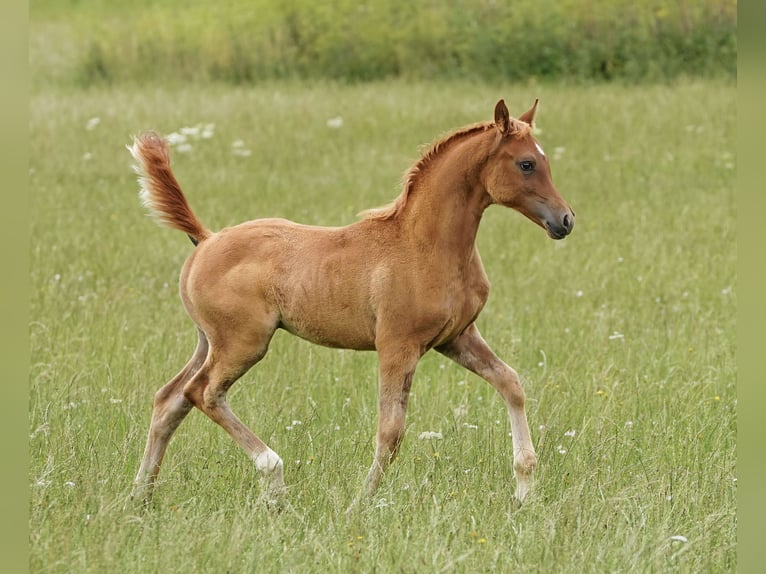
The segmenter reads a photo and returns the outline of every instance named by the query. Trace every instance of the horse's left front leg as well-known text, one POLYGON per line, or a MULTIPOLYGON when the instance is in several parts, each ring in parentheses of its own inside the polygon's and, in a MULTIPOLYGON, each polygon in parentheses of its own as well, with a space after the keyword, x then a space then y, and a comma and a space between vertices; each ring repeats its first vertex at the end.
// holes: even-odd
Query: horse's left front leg
POLYGON ((367 495, 371 495, 376 491, 385 469, 396 457, 404 435, 406 411, 412 382, 417 363, 422 354, 419 346, 410 346, 396 344, 392 347, 384 347, 378 349, 379 363, 379 416, 376 440, 376 450, 374 459, 365 482, 367 495))
POLYGON ((513 467, 517 482, 515 496, 521 503, 530 491, 533 473, 537 463, 535 451, 531 438, 525 411, 525 395, 516 372, 509 366, 496 356, 481 336, 476 326, 472 323, 460 336, 448 343, 437 348, 438 351, 486 380, 498 391, 505 401, 510 418, 513 448, 513 467))

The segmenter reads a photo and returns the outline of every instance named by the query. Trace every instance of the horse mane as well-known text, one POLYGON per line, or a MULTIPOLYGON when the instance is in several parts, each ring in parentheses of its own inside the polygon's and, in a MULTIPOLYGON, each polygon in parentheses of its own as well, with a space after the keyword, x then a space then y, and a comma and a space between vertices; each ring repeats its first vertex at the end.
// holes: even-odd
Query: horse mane
MULTIPOLYGON (((404 174, 402 180, 402 192, 394 201, 382 207, 364 210, 359 214, 363 219, 386 220, 392 219, 402 211, 407 202, 410 193, 416 184, 419 176, 435 157, 459 141, 478 133, 483 132, 495 127, 495 122, 481 122, 460 128, 441 137, 429 146, 418 161, 413 164, 404 174)), ((531 126, 527 123, 511 117, 509 135, 513 137, 522 138, 531 133, 531 126)))

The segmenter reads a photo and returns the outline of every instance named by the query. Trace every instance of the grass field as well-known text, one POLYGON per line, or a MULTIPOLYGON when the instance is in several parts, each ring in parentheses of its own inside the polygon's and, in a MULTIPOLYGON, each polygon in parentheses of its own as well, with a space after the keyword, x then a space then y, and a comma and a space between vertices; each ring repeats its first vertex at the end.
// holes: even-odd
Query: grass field
POLYGON ((394 83, 353 86, 277 84, 252 88, 50 90, 35 92, 30 103, 31 276, 30 467, 30 571, 42 572, 735 572, 736 339, 735 148, 736 87, 713 81, 651 87, 394 83), (480 250, 494 289, 478 324, 499 355, 518 370, 527 391, 529 420, 539 457, 536 489, 524 507, 514 505, 510 431, 503 402, 487 384, 433 353, 425 356, 416 374, 404 447, 370 506, 348 519, 342 513, 357 491, 371 461, 376 420, 376 360, 374 354, 324 349, 278 333, 267 357, 231 390, 232 408, 284 458, 290 506, 278 515, 265 508, 253 466, 224 432, 196 411, 190 415, 170 445, 152 509, 142 513, 126 501, 145 441, 153 393, 186 362, 197 338, 177 296, 177 272, 192 246, 182 234, 156 227, 141 209, 126 143, 134 133, 154 127, 165 134, 212 123, 212 135, 174 153, 174 169, 196 213, 213 230, 257 217, 281 216, 312 224, 337 225, 353 222, 357 211, 385 203, 397 195, 400 175, 418 156, 419 147, 454 127, 490 118, 495 101, 503 96, 515 115, 541 97, 539 140, 552 158, 554 181, 577 213, 577 227, 566 241, 555 242, 519 214, 495 206, 487 211, 479 235, 480 250), (423 431, 441 431, 443 440, 417 440, 423 431))

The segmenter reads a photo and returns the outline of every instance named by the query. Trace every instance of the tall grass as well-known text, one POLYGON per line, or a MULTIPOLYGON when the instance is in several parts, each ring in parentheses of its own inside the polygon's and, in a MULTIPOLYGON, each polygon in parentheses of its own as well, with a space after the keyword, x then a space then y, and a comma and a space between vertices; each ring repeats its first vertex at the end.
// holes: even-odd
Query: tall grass
POLYGON ((356 82, 388 78, 433 79, 465 78, 520 81, 534 79, 664 81, 686 75, 736 76, 736 0, 686 0, 657 2, 652 0, 525 0, 510 2, 467 0, 412 2, 402 0, 313 2, 308 0, 285 2, 239 0, 232 2, 138 2, 121 7, 95 0, 71 3, 45 1, 33 3, 30 57, 37 71, 33 79, 41 84, 52 81, 78 84, 161 81, 222 81, 233 84, 247 84, 271 79, 326 78, 356 82))
POLYGON ((30 155, 31 216, 30 531, 32 572, 509 572, 735 572, 735 310, 736 306, 734 178, 735 88, 715 81, 659 87, 517 87, 477 84, 268 85, 256 88, 135 89, 37 92, 31 100, 30 155), (342 513, 358 489, 371 460, 376 419, 376 363, 374 354, 323 349, 279 333, 266 357, 231 390, 231 406, 285 459, 290 505, 281 515, 267 511, 253 467, 226 434, 196 411, 190 415, 170 445, 153 508, 141 513, 126 502, 142 450, 154 391, 184 365, 196 340, 176 293, 178 270, 192 247, 183 235, 156 227, 141 210, 125 144, 139 130, 179 131, 183 126, 214 124, 213 138, 190 138, 191 149, 174 153, 175 171, 197 214, 214 230, 254 217, 282 216, 323 226, 350 223, 358 211, 393 199, 400 175, 417 156, 418 147, 451 128, 490 117, 495 100, 503 96, 517 115, 540 96, 540 140, 551 158, 554 180, 579 217, 573 236, 556 243, 518 214, 498 207, 487 210, 478 243, 494 289, 479 326, 496 351, 519 371, 527 391, 530 424, 540 460, 535 493, 525 506, 514 506, 508 422, 502 402, 488 385, 437 355, 426 355, 416 374, 404 448, 370 507, 347 520, 342 513), (443 440, 417 440, 422 431, 442 431, 443 440))

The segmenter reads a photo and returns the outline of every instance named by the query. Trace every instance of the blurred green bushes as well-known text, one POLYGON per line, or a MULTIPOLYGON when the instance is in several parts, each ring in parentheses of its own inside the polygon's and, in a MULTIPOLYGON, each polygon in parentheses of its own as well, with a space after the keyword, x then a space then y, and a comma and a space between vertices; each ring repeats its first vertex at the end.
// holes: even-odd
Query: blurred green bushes
POLYGON ((531 79, 661 81, 683 76, 736 76, 736 0, 421 0, 332 1, 296 0, 234 0, 223 2, 167 0, 161 3, 139 0, 126 4, 101 0, 39 0, 30 6, 30 57, 34 80, 81 84, 155 81, 220 81, 237 84, 276 79, 334 79, 354 82, 396 77, 437 79, 462 78, 517 80, 531 79))

